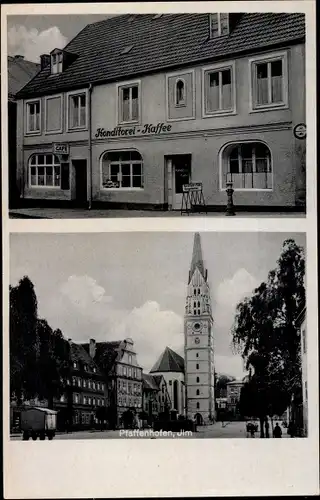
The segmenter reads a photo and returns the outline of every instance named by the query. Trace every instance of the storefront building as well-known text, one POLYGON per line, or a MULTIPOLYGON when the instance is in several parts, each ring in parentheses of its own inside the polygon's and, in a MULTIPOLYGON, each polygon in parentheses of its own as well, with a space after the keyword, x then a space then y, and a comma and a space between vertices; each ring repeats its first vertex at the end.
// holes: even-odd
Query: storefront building
POLYGON ((195 182, 201 183, 206 206, 221 208, 226 204, 226 181, 232 180, 236 205, 241 207, 296 208, 305 205, 305 37, 304 16, 300 14, 251 14, 199 14, 118 16, 86 27, 64 50, 55 50, 48 56, 42 56, 42 70, 19 94, 18 123, 23 124, 18 132, 18 181, 22 198, 26 200, 50 200, 87 205, 98 204, 108 207, 181 209, 183 185, 195 182))

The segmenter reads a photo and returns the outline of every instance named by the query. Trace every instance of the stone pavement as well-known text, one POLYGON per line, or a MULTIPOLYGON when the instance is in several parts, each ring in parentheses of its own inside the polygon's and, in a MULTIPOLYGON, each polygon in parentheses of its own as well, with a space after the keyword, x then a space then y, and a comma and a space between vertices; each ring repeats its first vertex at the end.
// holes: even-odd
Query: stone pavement
MULTIPOLYGON (((130 430, 126 431, 122 430, 90 431, 82 431, 70 433, 58 433, 54 439, 61 440, 105 439, 178 439, 214 439, 225 438, 234 439, 243 438, 247 439, 246 428, 245 422, 230 422, 226 423, 216 422, 215 424, 207 426, 198 427, 198 431, 192 434, 186 432, 179 435, 179 433, 156 433, 151 430, 139 431, 130 430)), ((11 440, 17 441, 22 440, 22 435, 11 436, 11 440)), ((285 429, 282 429, 282 437, 287 438, 289 437, 285 429)), ((256 433, 254 438, 248 438, 251 439, 259 439, 259 432, 256 433)))
MULTIPOLYGON (((197 213, 193 213, 189 215, 185 214, 181 215, 180 210, 172 211, 133 210, 109 209, 94 209, 56 208, 22 208, 18 209, 9 209, 9 218, 17 218, 55 219, 76 219, 80 218, 84 219, 91 218, 129 218, 152 217, 219 217, 225 217, 224 211, 219 212, 197 213)), ((251 212, 239 211, 236 215, 236 217, 254 218, 258 217, 269 218, 304 218, 306 214, 299 212, 251 212)))

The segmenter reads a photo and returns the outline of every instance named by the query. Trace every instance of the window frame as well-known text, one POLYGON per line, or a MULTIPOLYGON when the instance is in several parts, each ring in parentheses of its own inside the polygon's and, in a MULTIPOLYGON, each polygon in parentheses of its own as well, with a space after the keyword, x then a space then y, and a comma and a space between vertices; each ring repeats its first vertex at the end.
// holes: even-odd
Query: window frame
POLYGON ((230 33, 230 13, 220 12, 216 13, 213 13, 209 14, 209 35, 210 39, 214 39, 219 38, 223 36, 228 36, 230 33), (221 34, 221 14, 227 14, 228 16, 228 33, 221 34), (214 36, 212 34, 212 25, 211 18, 213 15, 217 15, 218 33, 218 35, 214 36))
MULTIPOLYGON (((202 118, 208 118, 217 116, 236 115, 237 113, 237 109, 236 78, 236 65, 235 60, 233 60, 223 63, 219 63, 208 66, 203 67, 202 70, 201 81, 202 79, 202 118), (221 109, 211 112, 206 110, 206 100, 208 88, 207 83, 207 74, 219 72, 226 70, 227 69, 231 69, 231 82, 232 102, 232 106, 230 110, 226 109, 221 109)), ((219 93, 220 91, 220 85, 219 87, 219 93)))
POLYGON ((88 105, 88 89, 81 89, 79 90, 78 90, 67 92, 66 97, 66 131, 68 132, 72 132, 83 131, 88 129, 88 110, 89 112, 88 105), (86 102, 85 111, 86 109, 85 118, 86 116, 85 125, 83 126, 73 127, 69 126, 69 120, 70 116, 69 109, 69 102, 71 97, 76 96, 82 96, 80 95, 85 95, 86 102))
MULTIPOLYGON (((141 79, 135 80, 122 82, 116 84, 116 122, 119 126, 124 125, 130 124, 141 125, 142 116, 142 106, 141 83, 141 79), (121 117, 123 109, 122 101, 119 99, 122 93, 122 89, 135 87, 136 85, 138 88, 138 119, 125 121, 121 120, 121 117)), ((132 116, 132 97, 130 101, 131 114, 132 116)))
POLYGON ((104 151, 100 158, 100 190, 107 192, 114 192, 135 191, 139 192, 144 191, 145 187, 144 162, 143 158, 140 152, 137 149, 131 148, 130 149, 114 150, 110 150, 104 151), (137 164, 141 164, 141 170, 142 174, 141 176, 143 187, 112 187, 108 188, 103 186, 102 179, 102 172, 103 166, 104 156, 110 153, 119 153, 130 152, 133 151, 139 153, 142 161, 137 160, 121 161, 109 162, 108 167, 109 171, 108 176, 111 177, 110 171, 110 167, 111 163, 119 165, 119 174, 120 172, 120 165, 123 163, 130 164, 130 183, 132 183, 133 176, 132 169, 132 165, 137 164))
MULTIPOLYGON (((250 58, 248 62, 249 66, 249 104, 250 108, 249 112, 252 113, 277 109, 288 109, 289 105, 289 91, 288 68, 288 55, 287 51, 282 51, 280 52, 275 52, 261 55, 250 58), (254 101, 256 93, 257 84, 256 77, 256 73, 255 73, 257 64, 269 63, 280 60, 282 61, 283 79, 283 83, 282 87, 283 93, 283 102, 279 103, 257 104, 254 101)), ((269 85, 268 86, 268 92, 270 92, 269 85)))
POLYGON ((63 55, 63 51, 57 51, 51 54, 50 53, 51 61, 51 75, 57 75, 62 73, 63 71, 63 64, 64 60, 63 55), (54 65, 53 61, 53 57, 57 57, 57 61, 54 65), (61 56, 61 61, 59 61, 59 56, 61 56), (57 70, 55 72, 54 70, 54 66, 57 70), (61 70, 59 71, 60 68, 61 70), (61 64, 61 68, 60 67, 61 64))
POLYGON ((192 120, 196 119, 195 110, 196 93, 195 84, 195 72, 194 68, 189 70, 176 72, 166 74, 166 121, 169 122, 185 121, 192 120), (187 106, 187 101, 186 82, 184 76, 191 74, 191 80, 192 90, 191 94, 192 96, 192 115, 187 117, 171 118, 169 116, 170 103, 169 94, 169 79, 175 77, 176 77, 174 88, 174 95, 173 108, 182 108, 187 106), (176 106, 176 85, 178 80, 182 80, 185 85, 185 104, 176 106))
MULTIPOLYGON (((27 169, 28 182, 27 184, 29 189, 44 189, 57 190, 61 190, 61 162, 59 162, 60 172, 60 182, 59 186, 51 185, 41 185, 37 184, 35 185, 31 184, 31 168, 34 167, 37 169, 37 180, 38 178, 38 168, 41 167, 45 168, 48 167, 52 167, 53 171, 52 175, 54 179, 54 167, 59 164, 54 162, 50 164, 45 163, 40 165, 36 161, 36 164, 32 165, 31 160, 33 157, 44 156, 44 157, 49 155, 53 157, 58 156, 51 153, 34 153, 28 158, 27 169)), ((73 368, 77 369, 74 361, 73 368)), ((43 175, 46 177, 46 174, 43 175)))
POLYGON ((42 99, 40 98, 36 98, 32 99, 24 100, 25 125, 25 136, 32 136, 41 135, 42 133, 42 99), (29 108, 30 104, 36 104, 34 103, 39 103, 39 130, 30 131, 28 128, 29 122, 29 108))
POLYGON ((241 145, 246 144, 262 144, 267 147, 270 153, 271 172, 271 188, 237 188, 233 186, 234 191, 245 192, 273 192, 274 188, 274 167, 273 156, 272 151, 268 144, 264 141, 259 139, 254 139, 252 140, 244 140, 234 141, 227 143, 220 149, 219 156, 219 183, 220 191, 226 191, 227 187, 223 187, 223 165, 225 150, 231 146, 241 145))

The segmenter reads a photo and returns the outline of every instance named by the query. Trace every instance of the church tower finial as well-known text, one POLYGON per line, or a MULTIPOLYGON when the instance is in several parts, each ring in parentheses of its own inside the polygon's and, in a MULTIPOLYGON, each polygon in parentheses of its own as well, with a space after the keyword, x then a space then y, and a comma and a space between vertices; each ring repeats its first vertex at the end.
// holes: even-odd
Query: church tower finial
POLYGON ((191 280, 193 275, 196 268, 198 268, 205 280, 207 279, 207 274, 206 270, 204 266, 202 252, 200 234, 195 232, 194 239, 193 252, 192 257, 189 274, 189 284, 191 280))

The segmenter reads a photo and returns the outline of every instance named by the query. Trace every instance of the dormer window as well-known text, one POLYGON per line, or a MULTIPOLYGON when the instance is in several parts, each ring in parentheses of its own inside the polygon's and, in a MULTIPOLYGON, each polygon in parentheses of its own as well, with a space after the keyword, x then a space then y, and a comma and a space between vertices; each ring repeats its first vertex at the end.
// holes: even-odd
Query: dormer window
POLYGON ((180 79, 179 78, 176 82, 176 106, 184 106, 185 104, 185 84, 184 80, 180 79))
POLYGON ((51 73, 53 74, 57 74, 62 73, 63 65, 63 53, 61 52, 56 52, 51 54, 51 73))
POLYGON ((224 35, 228 35, 230 31, 229 26, 229 14, 227 13, 216 13, 214 14, 210 14, 210 38, 214 38, 219 37, 224 35))

